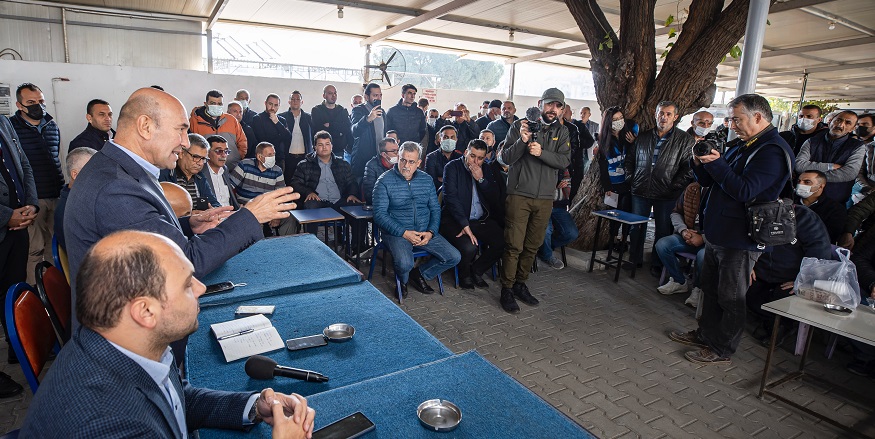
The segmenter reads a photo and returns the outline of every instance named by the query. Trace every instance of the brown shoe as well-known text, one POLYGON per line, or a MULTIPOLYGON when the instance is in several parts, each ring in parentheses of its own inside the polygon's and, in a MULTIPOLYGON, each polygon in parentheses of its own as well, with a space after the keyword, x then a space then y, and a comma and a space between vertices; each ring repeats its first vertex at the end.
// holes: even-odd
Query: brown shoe
POLYGON ((731 364, 731 359, 728 357, 721 357, 708 348, 705 348, 699 351, 693 351, 685 353, 685 358, 693 363, 703 365, 727 365, 731 364))
POLYGON ((669 334, 669 338, 673 341, 702 349, 709 348, 698 336, 697 330, 693 330, 688 332, 684 333, 676 331, 671 331, 669 334))

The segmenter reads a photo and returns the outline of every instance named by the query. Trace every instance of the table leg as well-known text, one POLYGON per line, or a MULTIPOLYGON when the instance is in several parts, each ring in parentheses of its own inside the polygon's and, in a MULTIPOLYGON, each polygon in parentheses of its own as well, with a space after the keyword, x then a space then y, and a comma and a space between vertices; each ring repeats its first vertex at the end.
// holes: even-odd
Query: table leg
POLYGON ((805 364, 809 351, 812 338, 813 338, 814 328, 809 328, 808 334, 807 334, 805 343, 805 347, 802 353, 799 369, 799 374, 803 373, 805 364))
MULTIPOLYGON (((624 231, 621 223, 621 235, 620 248, 618 252, 617 263, 617 267, 614 282, 618 282, 623 262, 623 256, 625 252, 627 245, 628 237, 628 233, 624 231)), ((633 263, 630 275, 631 278, 634 278, 636 266, 633 263)))
POLYGON ((598 246, 598 238, 600 233, 600 229, 602 218, 603 217, 599 216, 597 222, 594 239, 592 244, 593 246, 591 254, 591 258, 588 270, 589 273, 593 271, 595 256, 596 258, 596 253, 598 246))
POLYGON ((770 368, 775 345, 777 340, 777 335, 780 324, 781 315, 776 315, 775 318, 769 347, 767 355, 758 396, 762 400, 764 392, 766 382, 770 368))

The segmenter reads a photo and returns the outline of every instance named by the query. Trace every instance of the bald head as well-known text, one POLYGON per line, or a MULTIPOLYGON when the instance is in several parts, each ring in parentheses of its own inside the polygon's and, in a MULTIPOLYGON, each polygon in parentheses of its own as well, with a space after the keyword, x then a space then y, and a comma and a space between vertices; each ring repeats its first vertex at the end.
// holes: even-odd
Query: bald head
POLYGON ((113 141, 161 169, 171 169, 175 167, 177 159, 183 148, 187 148, 189 144, 186 133, 189 127, 188 117, 184 105, 174 96, 163 91, 151 88, 142 88, 133 93, 121 109, 118 122, 118 130, 113 141))
POLYGON ((169 202, 174 212, 177 217, 190 216, 193 206, 193 202, 191 196, 185 189, 178 185, 170 182, 161 182, 160 184, 165 193, 165 197, 169 202))

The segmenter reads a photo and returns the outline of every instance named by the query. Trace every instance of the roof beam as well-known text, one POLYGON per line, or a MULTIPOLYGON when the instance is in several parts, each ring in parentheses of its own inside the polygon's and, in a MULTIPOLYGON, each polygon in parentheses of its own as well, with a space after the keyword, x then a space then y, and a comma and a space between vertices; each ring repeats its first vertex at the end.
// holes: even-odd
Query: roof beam
POLYGON ((867 61, 869 62, 853 63, 846 63, 837 65, 825 66, 813 68, 801 68, 794 70, 762 74, 758 75, 758 78, 789 76, 797 76, 806 72, 810 74, 814 73, 831 72, 840 70, 863 69, 875 67, 875 61, 867 61))
POLYGON ((443 16, 452 11, 468 5, 478 0, 454 0, 450 2, 423 14, 387 29, 370 37, 360 40, 360 46, 366 46, 399 33, 403 32, 427 21, 443 16))
POLYGON ((585 50, 589 47, 585 43, 580 45, 576 45, 560 49, 550 50, 540 53, 509 59, 505 61, 505 64, 513 64, 536 60, 561 55, 571 54, 585 50))
POLYGON ((786 2, 780 3, 776 3, 772 4, 769 10, 770 14, 783 12, 802 8, 807 7, 815 6, 820 4, 832 2, 836 0, 791 0, 786 2))
POLYGON ((875 43, 875 37, 864 37, 847 40, 799 46, 790 48, 776 49, 768 51, 762 53, 761 57, 763 58, 786 55, 790 55, 805 52, 810 52, 833 49, 838 47, 845 48, 860 45, 871 44, 875 43))
POLYGON ((218 20, 219 17, 224 9, 227 5, 230 0, 218 0, 207 21, 206 30, 211 30, 218 20))
MULTIPOLYGON (((509 42, 486 39, 461 35, 453 35, 424 30, 418 29, 411 29, 406 32, 408 33, 437 38, 443 38, 461 41, 497 46, 503 46, 518 49, 542 52, 547 52, 552 49, 509 42)), ((569 55, 584 58, 590 58, 587 55, 578 53, 569 53, 569 55)), ((497 55, 503 57, 507 57, 507 55, 497 55)), ((568 66, 571 67, 578 67, 576 66, 568 66)))

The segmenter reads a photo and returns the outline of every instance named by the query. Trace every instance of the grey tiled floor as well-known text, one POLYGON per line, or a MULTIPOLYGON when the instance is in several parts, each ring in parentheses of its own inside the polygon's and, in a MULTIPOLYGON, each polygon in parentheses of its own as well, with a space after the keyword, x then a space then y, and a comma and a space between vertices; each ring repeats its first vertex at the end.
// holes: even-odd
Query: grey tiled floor
MULTIPOLYGON (((684 360, 685 346, 667 340, 668 330, 694 328, 694 310, 683 305, 684 295, 662 296, 655 291, 656 280, 645 270, 630 280, 626 271, 616 285, 605 271, 585 272, 588 255, 569 250, 569 267, 560 271, 544 268, 530 277, 528 285, 542 305, 532 308, 521 303, 522 313, 514 315, 503 313, 498 304, 499 289, 494 281, 487 290, 462 291, 453 287, 451 271, 445 274, 445 294, 426 296, 412 290, 401 308, 456 353, 475 349, 504 371, 599 437, 606 438, 711 438, 715 437, 800 438, 848 437, 839 430, 769 398, 761 400, 756 397, 766 351, 746 333, 730 367, 698 367, 684 360)), ((782 384, 783 393, 815 410, 832 413, 848 424, 873 425, 874 411, 842 396, 839 390, 805 381, 782 384)), ((850 356, 838 350, 831 361, 823 357, 823 341, 816 337, 807 370, 868 395, 875 394, 875 381, 850 375, 843 369, 850 356)), ((23 395, 0 401, 0 432, 19 427, 32 397, 27 389, 23 395)), ((788 341, 776 354, 774 373, 793 371, 799 365, 788 341)), ((376 272, 372 283, 394 300, 391 268, 386 279, 376 272)), ((4 365, 2 370, 24 384, 20 368, 4 365)), ((5 358, 5 343, 0 343, 0 358, 5 358)), ((869 428, 866 433, 875 436, 875 429, 869 428)))

